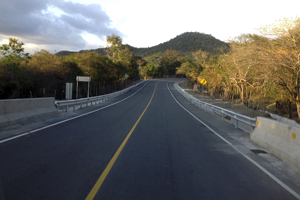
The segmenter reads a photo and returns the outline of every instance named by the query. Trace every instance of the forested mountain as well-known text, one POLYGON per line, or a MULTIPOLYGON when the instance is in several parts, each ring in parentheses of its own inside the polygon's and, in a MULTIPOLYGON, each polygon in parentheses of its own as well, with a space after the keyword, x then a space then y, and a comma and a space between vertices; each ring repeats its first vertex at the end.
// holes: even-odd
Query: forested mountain
POLYGON ((220 53, 219 49, 223 47, 225 51, 225 52, 229 50, 229 45, 226 43, 221 41, 210 35, 202 33, 194 32, 186 32, 168 41, 153 47, 147 48, 134 48, 133 51, 134 55, 145 57, 159 52, 164 52, 168 49, 171 50, 175 50, 182 56, 187 56, 191 55, 191 52, 194 52, 200 50, 215 54, 220 53))
MULTIPOLYGON (((212 36, 207 34, 195 32, 186 32, 168 41, 152 47, 146 48, 139 48, 131 47, 133 51, 133 55, 136 56, 146 57, 156 53, 164 53, 167 49, 171 50, 175 50, 182 56, 186 56, 191 57, 191 53, 200 50, 208 52, 214 54, 220 53, 220 48, 223 48, 226 53, 229 48, 228 44, 219 40, 212 36)), ((56 54, 61 56, 73 54, 78 52, 65 51, 61 51, 56 54)), ((105 55, 105 48, 101 48, 93 50, 102 55, 105 55)), ((84 51, 80 51, 81 54, 84 51)))

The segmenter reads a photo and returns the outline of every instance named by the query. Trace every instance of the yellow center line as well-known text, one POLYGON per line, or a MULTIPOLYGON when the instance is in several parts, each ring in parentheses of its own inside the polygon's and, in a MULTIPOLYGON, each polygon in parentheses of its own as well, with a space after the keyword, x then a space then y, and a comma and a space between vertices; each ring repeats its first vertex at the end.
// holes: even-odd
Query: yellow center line
POLYGON ((158 83, 156 83, 152 96, 148 104, 136 122, 124 140, 116 152, 113 157, 110 161, 92 189, 86 198, 86 200, 90 200, 94 199, 94 198, 101 186, 111 169, 118 157, 128 140, 138 124, 141 119, 149 106, 154 96, 156 90, 157 84, 158 83))

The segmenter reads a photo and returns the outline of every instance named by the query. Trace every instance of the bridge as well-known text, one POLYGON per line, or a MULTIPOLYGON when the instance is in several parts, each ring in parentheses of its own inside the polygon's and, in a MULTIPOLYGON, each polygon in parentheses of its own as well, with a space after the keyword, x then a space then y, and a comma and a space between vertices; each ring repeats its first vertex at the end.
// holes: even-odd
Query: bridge
MULTIPOLYGON (((300 191, 299 182, 288 175, 283 173, 264 159, 265 153, 260 146, 251 143, 249 133, 237 128, 239 125, 227 123, 221 115, 217 116, 196 107, 200 105, 183 96, 175 87, 176 79, 146 81, 124 93, 95 105, 71 112, 64 112, 49 118, 2 131, 0 143, 0 199, 8 200, 21 199, 179 199, 300 199, 300 191)), ((238 118, 241 122, 246 120, 238 118)))

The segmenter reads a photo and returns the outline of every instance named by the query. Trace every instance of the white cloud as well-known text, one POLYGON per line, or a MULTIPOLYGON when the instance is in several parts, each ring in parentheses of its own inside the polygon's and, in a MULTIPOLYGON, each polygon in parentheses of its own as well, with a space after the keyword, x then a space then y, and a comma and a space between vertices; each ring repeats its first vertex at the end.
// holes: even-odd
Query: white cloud
POLYGON ((166 0, 154 0, 150 1, 136 0, 70 0, 66 1, 60 0, 28 0, 24 1, 16 0, 1 0, 0 15, 0 39, 4 37, 13 36, 17 37, 26 44, 31 42, 30 49, 34 44, 37 49, 44 46, 46 50, 76 50, 97 48, 102 45, 105 46, 105 37, 114 33, 122 37, 124 43, 137 47, 151 47, 167 41, 185 32, 198 32, 210 34, 219 39, 225 41, 231 37, 232 38, 244 33, 258 33, 257 29, 262 26, 274 23, 277 18, 294 16, 299 13, 298 9, 300 5, 300 0, 285 0, 284 2, 271 0, 254 0, 250 1, 232 0, 201 0, 197 1, 193 0, 176 1, 166 0))
POLYGON ((112 19, 114 27, 117 27, 124 35, 124 42, 125 42, 137 47, 142 47, 153 46, 166 41, 182 33, 186 32, 195 31, 212 35, 219 39, 224 41, 244 33, 258 33, 257 29, 264 25, 274 23, 276 19, 287 16, 293 16, 299 12, 300 0, 288 0, 284 1, 264 0, 243 1, 237 0, 215 0, 207 1, 201 0, 197 1, 191 0, 178 1, 164 0, 140 1, 130 0, 124 1, 118 0, 102 1, 103 8, 112 19))
POLYGON ((59 0, 27 0, 26 2, 17 0, 2 0, 0 10, 0 33, 1 37, 15 37, 26 44, 31 43, 24 47, 30 47, 31 51, 44 46, 48 50, 53 51, 53 49, 59 50, 68 48, 79 50, 85 48, 89 43, 81 36, 86 33, 93 35, 101 39, 107 35, 116 34, 122 35, 116 28, 110 28, 111 20, 108 15, 104 12, 99 4, 86 5, 84 4, 70 2, 66 2, 59 0))

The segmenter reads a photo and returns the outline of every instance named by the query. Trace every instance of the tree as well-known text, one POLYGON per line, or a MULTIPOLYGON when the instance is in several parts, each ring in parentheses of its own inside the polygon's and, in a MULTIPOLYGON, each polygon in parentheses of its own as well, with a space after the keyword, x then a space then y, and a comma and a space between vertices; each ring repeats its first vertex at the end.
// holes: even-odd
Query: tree
POLYGON ((195 67, 194 72, 198 74, 200 74, 208 65, 209 57, 210 59, 209 53, 202 50, 198 50, 198 51, 192 53, 194 59, 195 67))
POLYGON ((165 67, 167 71, 167 75, 171 76, 175 76, 176 74, 176 69, 181 65, 179 53, 177 51, 173 50, 167 50, 162 56, 160 62, 160 66, 165 67))
POLYGON ((18 39, 14 38, 9 38, 9 43, 7 44, 2 44, 4 45, 0 46, 0 50, 1 54, 5 57, 2 58, 8 68, 7 70, 11 72, 11 80, 14 81, 14 74, 17 69, 18 68, 20 63, 23 59, 28 57, 28 53, 26 53, 25 55, 23 45, 25 44, 22 42, 18 42, 18 39))
POLYGON ((143 59, 141 58, 143 57, 137 57, 136 60, 136 62, 139 67, 139 68, 147 63, 147 61, 143 59))
POLYGON ((228 56, 226 67, 227 69, 231 85, 235 87, 238 91, 240 95, 242 102, 244 102, 244 98, 248 95, 247 92, 249 87, 254 91, 265 94, 269 84, 270 76, 268 69, 266 67, 266 57, 265 53, 269 45, 269 39, 263 36, 247 34, 243 34, 233 39, 230 44, 231 50, 228 56))
POLYGON ((107 50, 107 54, 113 62, 113 63, 117 64, 118 68, 118 73, 119 79, 120 81, 125 79, 124 77, 126 73, 127 74, 131 77, 129 78, 137 77, 138 73, 138 67, 136 62, 132 55, 133 53, 132 48, 128 45, 122 45, 122 40, 119 36, 113 35, 111 36, 107 36, 107 44, 108 48, 107 50))
POLYGON ((274 82, 281 86, 283 90, 287 92, 288 96, 287 96, 292 102, 296 104, 299 120, 300 118, 300 54, 300 18, 299 17, 295 18, 284 18, 278 21, 277 23, 266 26, 261 29, 262 34, 270 38, 269 43, 269 47, 266 52, 267 54, 266 60, 269 68, 272 72, 272 77, 274 82))
POLYGON ((42 49, 41 51, 37 52, 33 55, 26 65, 27 70, 29 70, 31 78, 28 80, 28 84, 25 92, 31 91, 33 97, 54 96, 56 90, 60 91, 64 84, 62 75, 63 73, 62 71, 63 69, 61 65, 62 63, 61 59, 56 55, 54 55, 47 51, 42 49))
POLYGON ((178 68, 177 69, 176 74, 181 74, 187 76, 188 76, 193 73, 195 73, 195 66, 192 62, 188 61, 181 63, 181 66, 178 68))
POLYGON ((107 52, 108 56, 109 57, 111 58, 113 62, 117 62, 119 61, 118 54, 121 51, 122 47, 122 38, 121 38, 118 36, 113 34, 112 36, 107 36, 106 41, 107 39, 108 53, 107 52))
POLYGON ((5 56, 18 57, 22 57, 29 54, 24 54, 24 49, 23 47, 24 43, 22 42, 18 42, 18 39, 14 38, 9 38, 9 44, 3 44, 0 48, 1 54, 5 56))

